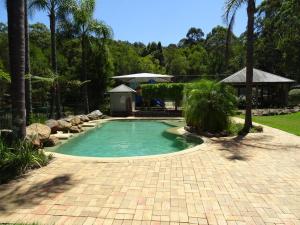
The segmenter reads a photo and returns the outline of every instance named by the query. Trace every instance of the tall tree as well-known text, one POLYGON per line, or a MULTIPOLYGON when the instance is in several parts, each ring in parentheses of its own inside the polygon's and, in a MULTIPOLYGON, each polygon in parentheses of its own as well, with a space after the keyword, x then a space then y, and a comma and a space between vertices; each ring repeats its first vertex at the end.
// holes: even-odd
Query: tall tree
MULTIPOLYGON (((56 28, 57 16, 63 5, 65 4, 63 0, 31 0, 30 4, 30 8, 33 10, 35 9, 42 10, 47 12, 50 20, 51 42, 51 61, 52 69, 55 74, 57 74, 57 58, 56 37, 56 28)), ((53 106, 55 102, 56 110, 56 117, 59 118, 62 116, 61 108, 60 91, 59 83, 54 84, 54 90, 52 90, 52 100, 51 104, 52 106, 50 110, 50 117, 54 116, 53 115, 53 106)))
MULTIPOLYGON (((81 69, 82 67, 81 76, 81 81, 88 81, 88 73, 87 66, 88 50, 90 41, 89 40, 95 36, 99 38, 106 38, 110 37, 112 33, 111 29, 102 22, 97 20, 93 18, 93 14, 95 10, 95 0, 71 0, 68 3, 68 7, 66 10, 67 15, 65 16, 64 27, 72 29, 75 36, 81 40, 81 69)), ((89 107, 88 92, 87 85, 83 85, 82 89, 83 101, 85 113, 89 113, 89 107)))
POLYGON ((24 139, 26 134, 26 119, 25 96, 25 78, 24 80, 25 72, 25 32, 24 25, 25 23, 24 0, 15 0, 13 1, 7 1, 8 25, 9 54, 11 81, 12 112, 12 126, 14 133, 15 137, 19 139, 24 139))
POLYGON ((235 16, 238 9, 245 3, 247 3, 247 13, 248 17, 247 28, 247 42, 246 46, 247 50, 246 57, 246 111, 245 122, 243 130, 246 134, 249 132, 252 126, 252 95, 253 77, 254 57, 253 59, 254 45, 254 23, 256 7, 255 4, 255 0, 226 0, 225 7, 225 18, 229 25, 229 31, 230 33, 234 24, 235 16))
POLYGON ((32 89, 30 71, 30 59, 29 40, 29 34, 28 15, 28 0, 24 0, 24 5, 25 21, 24 26, 25 26, 24 30, 25 28, 25 74, 28 75, 26 79, 25 80, 25 96, 26 114, 26 120, 27 124, 29 124, 31 119, 32 111, 32 89))
POLYGON ((180 46, 196 44, 202 42, 204 39, 204 33, 201 28, 197 28, 193 27, 189 29, 186 35, 186 38, 181 39, 178 45, 180 46))
POLYGON ((300 46, 300 2, 297 0, 273 0, 271 1, 263 1, 261 5, 258 6, 258 11, 256 22, 257 38, 255 52, 255 57, 258 67, 272 73, 287 75, 291 78, 296 80, 299 82, 300 67, 298 66, 300 59, 300 48, 294 46, 300 46))

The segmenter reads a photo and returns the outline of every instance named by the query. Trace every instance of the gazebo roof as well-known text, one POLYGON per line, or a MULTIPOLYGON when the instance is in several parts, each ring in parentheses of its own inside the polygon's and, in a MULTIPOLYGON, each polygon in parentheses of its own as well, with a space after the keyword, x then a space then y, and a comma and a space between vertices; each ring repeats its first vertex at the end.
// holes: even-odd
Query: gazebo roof
POLYGON ((129 87, 123 84, 121 85, 120 85, 117 87, 109 91, 109 93, 136 93, 136 91, 129 87))
MULTIPOLYGON (((295 81, 284 77, 273 74, 263 71, 257 69, 253 69, 253 83, 257 83, 255 84, 262 83, 294 83, 295 81)), ((243 69, 228 77, 221 81, 221 82, 225 83, 234 84, 242 84, 246 83, 246 68, 243 69)))

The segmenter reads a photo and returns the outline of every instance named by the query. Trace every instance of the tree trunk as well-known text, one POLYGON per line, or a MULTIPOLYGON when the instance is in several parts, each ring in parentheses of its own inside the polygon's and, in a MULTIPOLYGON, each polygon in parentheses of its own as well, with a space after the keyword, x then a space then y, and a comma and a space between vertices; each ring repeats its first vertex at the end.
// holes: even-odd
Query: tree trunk
MULTIPOLYGON (((29 40, 29 34, 28 15, 28 0, 24 0, 24 4, 25 20, 25 65, 25 73, 26 75, 30 75, 30 59, 29 40)), ((32 113, 32 91, 31 78, 30 76, 25 79, 25 94, 26 114, 26 121, 27 125, 29 124, 31 119, 32 113)))
POLYGON ((55 100, 56 108, 56 119, 60 119, 62 116, 61 98, 60 86, 59 82, 56 82, 56 88, 55 86, 56 91, 56 95, 54 96, 56 96, 55 100))
POLYGON ((254 61, 253 57, 254 45, 254 26, 255 4, 255 0, 248 0, 247 14, 248 14, 247 36, 247 43, 246 70, 246 109, 245 122, 243 130, 246 134, 247 133, 249 132, 252 126, 252 96, 253 74, 253 67, 254 61))
POLYGON ((26 119, 25 96, 25 81, 24 77, 25 73, 25 33, 24 26, 25 22, 24 17, 24 0, 15 0, 13 1, 7 1, 8 25, 9 54, 10 67, 11 83, 12 114, 12 126, 14 133, 15 138, 20 139, 24 139, 26 135, 26 119))
MULTIPOLYGON (((82 76, 81 81, 85 81, 87 80, 87 76, 86 59, 86 38, 83 34, 81 42, 82 52, 82 76)), ((86 114, 90 113, 89 112, 89 106, 88 95, 87 84, 84 84, 82 88, 83 102, 85 113, 86 114)))
MULTIPOLYGON (((51 41, 51 59, 52 69, 55 75, 57 75, 57 60, 56 41, 56 21, 55 6, 53 5, 51 5, 50 14, 50 21, 51 41)), ((55 104, 56 118, 60 118, 62 115, 61 109, 60 92, 59 82, 57 81, 55 81, 53 85, 54 85, 54 87, 52 92, 52 96, 51 104, 55 104)), ((54 106, 51 106, 50 109, 50 116, 53 117, 53 114, 54 106)))

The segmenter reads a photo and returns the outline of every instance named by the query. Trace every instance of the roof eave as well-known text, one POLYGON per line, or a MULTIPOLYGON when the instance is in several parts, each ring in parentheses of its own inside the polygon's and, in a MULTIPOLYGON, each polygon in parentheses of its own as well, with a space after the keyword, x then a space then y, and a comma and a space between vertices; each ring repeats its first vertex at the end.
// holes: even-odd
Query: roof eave
MULTIPOLYGON (((280 81, 282 82, 277 81, 275 82, 251 82, 254 84, 289 84, 296 83, 296 81, 280 81)), ((221 81, 222 83, 231 84, 242 85, 246 85, 246 82, 231 82, 221 81)))

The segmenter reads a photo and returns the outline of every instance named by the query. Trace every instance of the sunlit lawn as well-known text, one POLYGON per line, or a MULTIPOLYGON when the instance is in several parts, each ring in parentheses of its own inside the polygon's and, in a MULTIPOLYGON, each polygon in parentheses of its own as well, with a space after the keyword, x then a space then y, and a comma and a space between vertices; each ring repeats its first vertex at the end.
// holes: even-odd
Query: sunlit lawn
POLYGON ((275 128, 294 134, 300 136, 300 112, 296 113, 295 113, 287 115, 266 116, 257 116, 253 117, 253 121, 258 123, 262 124, 275 128))

